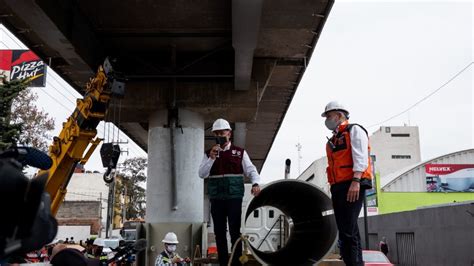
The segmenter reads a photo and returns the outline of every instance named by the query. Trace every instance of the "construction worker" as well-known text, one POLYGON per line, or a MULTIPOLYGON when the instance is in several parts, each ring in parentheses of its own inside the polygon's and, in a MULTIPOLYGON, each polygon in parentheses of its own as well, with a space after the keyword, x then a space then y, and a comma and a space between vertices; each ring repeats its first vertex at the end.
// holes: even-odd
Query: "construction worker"
MULTIPOLYGON (((221 266, 228 264, 228 249, 226 233, 227 221, 229 225, 229 230, 232 246, 239 239, 240 235, 242 200, 244 193, 244 175, 250 177, 252 184, 252 195, 257 196, 260 191, 259 183, 260 177, 255 167, 252 163, 246 151, 242 148, 233 145, 230 140, 232 132, 229 122, 219 117, 213 124, 212 131, 216 138, 216 144, 209 150, 205 152, 199 170, 199 176, 202 178, 208 178, 207 189, 211 204, 211 213, 213 221, 215 235, 219 262, 221 266)), ((242 252, 242 246, 240 241, 234 253, 232 265, 240 265, 239 258, 242 252)))
POLYGON ((94 245, 93 245, 95 238, 86 239, 85 244, 86 244, 85 247, 84 253, 87 258, 95 258, 94 251, 94 245))
POLYGON ((180 266, 185 265, 191 261, 188 257, 184 259, 180 257, 176 251, 178 242, 177 235, 173 232, 168 232, 162 241, 164 244, 164 250, 157 257, 155 261, 155 266, 180 266))
POLYGON ((368 133, 363 127, 357 124, 349 124, 349 111, 342 105, 336 101, 332 101, 327 104, 321 116, 326 118, 325 123, 326 127, 332 131, 333 135, 328 141, 326 145, 326 150, 328 162, 327 173, 327 177, 331 187, 331 196, 333 204, 334 212, 341 242, 341 246, 340 250, 342 258, 346 265, 364 265, 362 257, 361 241, 357 222, 362 206, 363 200, 365 193, 365 189, 371 188, 372 173, 369 154, 370 149, 368 139, 368 133))
POLYGON ((96 238, 93 243, 93 248, 92 246, 93 253, 96 259, 99 259, 100 263, 100 265, 107 265, 107 263, 108 257, 106 252, 104 252, 105 250, 105 242, 103 238, 96 238))

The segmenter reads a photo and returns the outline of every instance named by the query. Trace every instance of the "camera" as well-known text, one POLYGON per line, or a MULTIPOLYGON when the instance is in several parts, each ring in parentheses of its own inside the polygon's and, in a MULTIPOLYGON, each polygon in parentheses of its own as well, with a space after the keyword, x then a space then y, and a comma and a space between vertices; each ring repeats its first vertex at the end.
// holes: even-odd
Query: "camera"
POLYGON ((22 172, 24 166, 28 165, 42 168, 51 167, 51 158, 37 149, 26 147, 13 147, 0 152, 0 201, 2 213, 2 219, 0 219, 0 260, 6 259, 10 256, 27 253, 27 252, 39 249, 53 240, 57 232, 57 223, 50 210, 50 199, 49 194, 44 191, 48 176, 44 175, 28 179, 22 172))

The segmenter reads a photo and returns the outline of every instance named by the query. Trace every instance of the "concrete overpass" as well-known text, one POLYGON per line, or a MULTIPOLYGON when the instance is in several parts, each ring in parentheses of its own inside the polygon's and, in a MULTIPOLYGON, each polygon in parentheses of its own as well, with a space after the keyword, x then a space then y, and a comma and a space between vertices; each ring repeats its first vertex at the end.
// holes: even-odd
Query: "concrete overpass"
POLYGON ((284 116, 313 52, 332 5, 333 0, 261 1, 247 1, 243 0, 227 1, 216 0, 212 1, 95 1, 27 0, 0 0, 0 19, 9 29, 76 89, 80 92, 97 67, 107 55, 116 56, 128 80, 126 97, 121 101, 121 121, 117 124, 144 149, 148 150, 147 134, 150 115, 153 111, 171 106, 172 91, 176 90, 176 106, 204 114, 207 129, 212 120, 222 116, 233 122, 243 122, 247 132, 244 146, 250 147, 251 156, 257 167, 261 168, 284 116))
POLYGON ((124 99, 113 101, 108 118, 113 121, 143 148, 149 152, 149 167, 147 189, 147 223, 198 223, 203 221, 202 202, 196 201, 196 197, 202 196, 203 186, 196 174, 212 121, 221 116, 233 123, 235 143, 248 148, 251 158, 260 171, 311 57, 334 0, 235 0, 231 1, 217 0, 195 1, 183 0, 163 1, 127 0, 123 1, 59 0, 0 0, 0 21, 78 91, 83 92, 83 87, 107 55, 115 57, 128 81, 124 99), (181 187, 191 188, 183 194, 178 191, 181 187), (120 111, 120 120, 115 119, 120 111))

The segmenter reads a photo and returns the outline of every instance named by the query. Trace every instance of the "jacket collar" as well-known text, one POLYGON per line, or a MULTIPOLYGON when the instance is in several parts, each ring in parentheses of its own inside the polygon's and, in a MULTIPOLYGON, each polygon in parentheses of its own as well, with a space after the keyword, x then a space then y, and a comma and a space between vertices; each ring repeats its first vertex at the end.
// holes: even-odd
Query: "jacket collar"
POLYGON ((336 129, 334 132, 334 134, 338 134, 339 132, 343 132, 347 127, 349 123, 349 122, 350 121, 346 120, 340 124, 336 129))
POLYGON ((224 145, 223 151, 226 151, 230 149, 231 147, 231 141, 229 141, 225 147, 224 145))

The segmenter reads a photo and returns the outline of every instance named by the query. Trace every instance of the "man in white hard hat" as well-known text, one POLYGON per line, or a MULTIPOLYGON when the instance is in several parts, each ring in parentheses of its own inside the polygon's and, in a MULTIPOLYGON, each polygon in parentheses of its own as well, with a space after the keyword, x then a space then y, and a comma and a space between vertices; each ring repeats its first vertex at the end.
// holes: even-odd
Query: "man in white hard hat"
POLYGON ((105 251, 104 253, 105 246, 105 242, 103 238, 98 238, 94 239, 92 248, 94 257, 100 261, 100 265, 107 265, 108 256, 107 255, 105 251))
POLYGON ((325 123, 326 127, 333 132, 333 136, 327 141, 326 150, 328 160, 327 175, 328 181, 331 186, 331 196, 333 204, 334 212, 341 242, 340 253, 346 265, 364 265, 362 257, 361 240, 357 222, 362 206, 363 198, 365 194, 365 189, 371 188, 372 172, 369 153, 370 149, 367 132, 361 125, 349 123, 349 112, 343 105, 336 101, 332 101, 326 105, 325 109, 321 116, 326 118, 325 123))
POLYGON ((177 235, 173 232, 168 232, 162 241, 164 244, 164 250, 157 257, 155 261, 155 266, 179 266, 184 265, 190 261, 188 258, 184 259, 180 257, 176 251, 178 242, 177 235))
MULTIPOLYGON (((207 188, 211 204, 211 214, 213 219, 219 262, 221 266, 228 264, 228 249, 226 231, 228 222, 232 245, 239 239, 240 233, 242 202, 244 191, 244 176, 249 176, 252 183, 252 195, 257 196, 260 191, 259 183, 260 177, 256 169, 245 150, 232 144, 230 140, 232 132, 229 122, 219 117, 213 124, 212 131, 216 137, 216 144, 209 150, 205 152, 199 170, 199 176, 202 178, 208 178, 207 188)), ((240 241, 233 257, 232 265, 241 265, 239 261, 242 251, 242 246, 240 241)))

